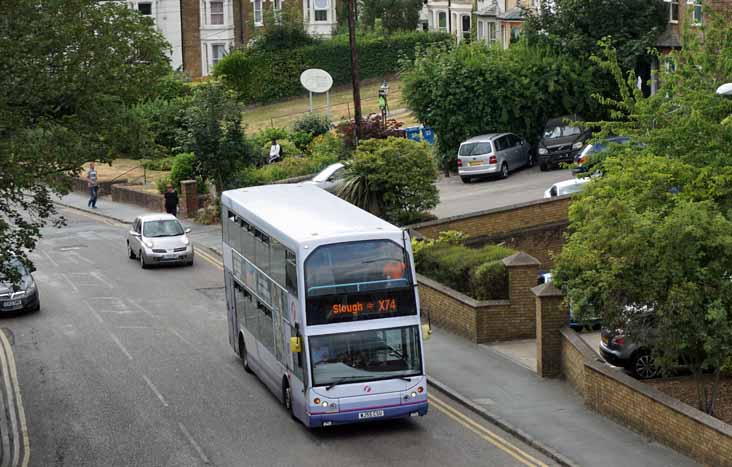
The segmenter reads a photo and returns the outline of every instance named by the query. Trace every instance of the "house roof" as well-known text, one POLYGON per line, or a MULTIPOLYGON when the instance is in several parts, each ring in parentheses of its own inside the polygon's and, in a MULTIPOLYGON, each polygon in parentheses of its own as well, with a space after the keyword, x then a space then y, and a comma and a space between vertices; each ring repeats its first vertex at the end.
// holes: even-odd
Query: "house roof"
POLYGON ((678 33, 671 28, 667 28, 657 39, 656 43, 656 47, 667 48, 681 48, 681 42, 678 33))
POLYGON ((523 9, 519 7, 515 7, 507 11, 499 16, 499 19, 513 21, 525 21, 525 14, 523 9))
POLYGON ((497 4, 494 2, 478 10, 476 13, 477 16, 493 16, 493 17, 497 16, 498 8, 497 9, 497 4))

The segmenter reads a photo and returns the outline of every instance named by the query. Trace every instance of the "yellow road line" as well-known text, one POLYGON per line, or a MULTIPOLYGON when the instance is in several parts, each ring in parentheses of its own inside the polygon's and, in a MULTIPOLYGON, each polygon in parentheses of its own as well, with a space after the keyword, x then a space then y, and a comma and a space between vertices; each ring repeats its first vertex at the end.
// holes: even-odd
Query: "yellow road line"
POLYGON ((197 256, 198 255, 206 261, 208 262, 219 269, 223 270, 223 263, 209 254, 202 251, 202 248, 198 248, 196 251, 197 256))
POLYGON ((520 449, 504 439, 455 409, 451 407, 446 403, 430 394, 429 399, 433 406, 453 420, 472 431, 481 438, 487 441, 511 456, 523 464, 532 467, 539 466, 544 467, 548 467, 546 464, 520 449))
POLYGON ((30 446, 29 437, 24 409, 16 368, 14 355, 12 349, 5 333, 0 330, 0 338, 4 347, 10 369, 10 376, 12 380, 17 403, 18 415, 20 423, 21 434, 23 439, 23 459, 20 465, 23 467, 28 467, 30 456, 30 446))

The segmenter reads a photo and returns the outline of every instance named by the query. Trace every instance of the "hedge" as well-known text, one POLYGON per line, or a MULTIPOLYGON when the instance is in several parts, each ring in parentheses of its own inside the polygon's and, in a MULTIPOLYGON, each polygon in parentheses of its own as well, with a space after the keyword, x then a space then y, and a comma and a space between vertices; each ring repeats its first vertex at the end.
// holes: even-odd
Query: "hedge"
MULTIPOLYGON (((340 35, 328 40, 319 41, 315 44, 294 49, 262 50, 257 48, 241 49, 232 52, 223 58, 215 67, 214 74, 238 93, 241 100, 247 103, 264 103, 304 93, 298 77, 305 69, 312 68, 324 69, 332 75, 335 85, 350 83, 351 79, 350 48, 347 35, 340 35)), ((399 71, 401 58, 413 60, 416 48, 420 46, 424 47, 439 42, 451 42, 451 35, 444 33, 412 32, 404 32, 385 36, 376 36, 372 35, 360 36, 357 40, 361 79, 379 77, 399 71)))
POLYGON ((460 245, 435 243, 436 244, 422 248, 415 252, 415 265, 417 272, 478 300, 495 300, 508 298, 508 276, 506 267, 501 260, 515 252, 511 249, 498 245, 487 245, 479 249, 475 249, 460 245))

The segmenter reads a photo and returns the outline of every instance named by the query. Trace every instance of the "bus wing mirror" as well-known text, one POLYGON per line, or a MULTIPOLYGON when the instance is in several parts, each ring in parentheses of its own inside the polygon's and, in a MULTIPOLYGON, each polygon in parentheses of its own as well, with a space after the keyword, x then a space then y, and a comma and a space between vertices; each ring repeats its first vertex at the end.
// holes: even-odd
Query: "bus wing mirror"
POLYGON ((422 327, 422 335, 423 341, 426 341, 430 339, 432 333, 432 329, 430 325, 428 324, 423 324, 422 327))
POLYGON ((301 338, 299 337, 291 337, 290 340, 290 351, 293 353, 300 353, 302 350, 301 342, 301 338))

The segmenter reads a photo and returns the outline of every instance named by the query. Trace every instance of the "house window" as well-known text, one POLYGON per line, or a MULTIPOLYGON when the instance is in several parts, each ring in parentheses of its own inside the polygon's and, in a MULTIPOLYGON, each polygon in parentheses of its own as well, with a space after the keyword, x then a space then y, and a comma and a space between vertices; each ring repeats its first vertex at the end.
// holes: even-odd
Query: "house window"
POLYGON ((280 11, 282 8, 282 0, 274 0, 273 3, 273 10, 276 11, 280 11))
POLYGON ((142 3, 138 3, 137 8, 140 14, 147 16, 151 16, 152 14, 152 3, 148 2, 140 2, 142 3))
POLYGON ((277 24, 281 23, 282 0, 273 0, 272 2, 272 6, 274 19, 277 24))
POLYGON ((263 24, 262 13, 262 0, 253 0, 254 19, 255 25, 259 26, 263 24))
POLYGON ((328 21, 329 0, 314 0, 314 20, 318 22, 323 22, 328 21))
POLYGON ((511 42, 515 42, 519 40, 520 34, 521 29, 520 26, 512 26, 511 29, 511 42))
POLYGON ((694 25, 701 25, 702 23, 703 18, 702 13, 702 0, 695 0, 694 4, 693 17, 693 21, 694 25))
POLYGON ((484 22, 482 21, 478 21, 477 24, 477 38, 479 41, 483 40, 485 36, 484 33, 484 22))
POLYGON ((487 39, 489 43, 493 43, 496 42, 497 38, 497 32, 496 23, 494 22, 489 22, 486 24, 487 28, 487 39))
POLYGON ((664 0, 669 3, 669 23, 678 23, 679 15, 679 0, 664 0))
POLYGON ((466 15, 465 15, 461 17, 462 23, 462 38, 467 41, 470 41, 471 37, 471 17, 466 15))
POLYGON ((439 30, 443 32, 447 32, 447 16, 446 12, 439 12, 438 15, 438 22, 439 30))
POLYGON ((224 56, 226 52, 225 44, 212 44, 211 49, 212 47, 212 65, 216 65, 224 56))
POLYGON ((210 1, 210 24, 215 25, 224 25, 224 10, 223 1, 210 1))

